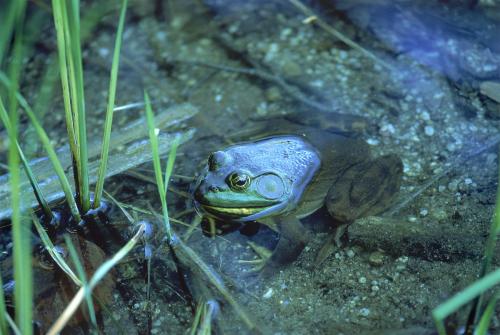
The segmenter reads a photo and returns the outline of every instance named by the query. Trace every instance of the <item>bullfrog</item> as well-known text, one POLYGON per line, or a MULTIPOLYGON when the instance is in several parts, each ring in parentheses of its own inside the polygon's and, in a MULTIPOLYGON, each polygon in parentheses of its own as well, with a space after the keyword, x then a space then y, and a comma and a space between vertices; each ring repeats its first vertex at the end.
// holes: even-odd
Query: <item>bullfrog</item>
POLYGON ((269 226, 280 233, 279 240, 273 252, 264 263, 279 265, 290 263, 300 254, 309 239, 309 235, 300 220, 325 206, 337 227, 333 240, 338 244, 348 224, 361 217, 379 214, 388 208, 399 189, 403 170, 400 158, 393 154, 374 158, 371 154, 369 145, 359 137, 360 129, 364 129, 366 124, 362 118, 331 113, 323 113, 320 120, 317 115, 310 121, 310 114, 296 113, 284 118, 259 121, 252 131, 243 136, 246 140, 211 153, 195 187, 194 194, 195 204, 204 214, 219 220, 241 224, 259 222, 269 226))

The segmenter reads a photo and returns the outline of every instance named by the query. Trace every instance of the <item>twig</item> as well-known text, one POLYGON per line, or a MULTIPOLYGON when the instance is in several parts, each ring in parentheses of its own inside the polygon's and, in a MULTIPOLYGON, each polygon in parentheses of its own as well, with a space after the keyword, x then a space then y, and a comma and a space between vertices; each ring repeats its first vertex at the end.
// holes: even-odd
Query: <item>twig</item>
POLYGON ((393 70, 393 67, 387 63, 383 61, 372 53, 337 30, 324 21, 316 14, 313 11, 298 0, 289 0, 289 2, 304 14, 309 17, 314 17, 314 20, 310 20, 310 22, 314 22, 321 28, 328 33, 340 40, 347 45, 354 49, 358 51, 372 60, 376 63, 388 70, 393 70))

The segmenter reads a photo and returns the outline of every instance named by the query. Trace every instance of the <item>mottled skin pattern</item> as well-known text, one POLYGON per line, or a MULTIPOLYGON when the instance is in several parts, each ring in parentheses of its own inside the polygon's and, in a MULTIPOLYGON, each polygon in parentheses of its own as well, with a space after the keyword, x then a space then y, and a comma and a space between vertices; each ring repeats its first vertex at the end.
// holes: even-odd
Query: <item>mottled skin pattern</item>
MULTIPOLYGON (((278 228, 281 234, 280 240, 270 259, 271 263, 285 264, 295 259, 302 250, 308 239, 306 231, 298 220, 309 215, 324 205, 334 220, 344 226, 363 216, 378 214, 388 207, 399 189, 402 173, 402 162, 396 155, 387 155, 375 159, 371 157, 369 145, 362 140, 344 131, 340 132, 330 126, 328 131, 297 124, 283 119, 263 122, 256 130, 259 136, 246 136, 249 141, 226 148, 211 155, 208 166, 195 190, 195 199, 200 207, 211 215, 220 219, 243 222, 258 221, 278 228), (258 176, 269 173, 267 179, 259 180, 258 176), (271 182, 270 187, 261 187, 267 181, 271 182)), ((338 114, 330 114, 335 118, 338 114)))

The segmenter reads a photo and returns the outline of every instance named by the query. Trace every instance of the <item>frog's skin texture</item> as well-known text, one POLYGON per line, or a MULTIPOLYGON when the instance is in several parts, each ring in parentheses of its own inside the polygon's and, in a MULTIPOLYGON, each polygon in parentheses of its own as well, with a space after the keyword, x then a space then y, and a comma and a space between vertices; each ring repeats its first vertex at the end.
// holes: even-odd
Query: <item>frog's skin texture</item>
MULTIPOLYGON (((298 220, 311 214, 325 205, 333 219, 342 225, 348 224, 360 217, 378 214, 388 207, 399 189, 402 173, 402 162, 396 155, 388 155, 373 159, 367 143, 351 134, 329 127, 328 131, 297 124, 282 119, 262 123, 260 135, 250 137, 250 141, 239 143, 213 153, 209 156, 207 167, 197 184, 194 195, 197 206, 203 209, 208 215, 224 220, 244 222, 257 221, 278 228, 281 234, 280 240, 271 258, 275 263, 287 263, 296 258, 307 241, 307 233, 298 220)), ((337 113, 329 116, 338 117, 337 113)))

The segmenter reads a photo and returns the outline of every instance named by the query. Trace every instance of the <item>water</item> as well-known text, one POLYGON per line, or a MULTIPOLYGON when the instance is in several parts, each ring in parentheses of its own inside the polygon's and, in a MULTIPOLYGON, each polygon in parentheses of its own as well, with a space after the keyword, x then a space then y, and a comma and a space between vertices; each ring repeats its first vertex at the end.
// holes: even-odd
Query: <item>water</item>
MULTIPOLYGON (((353 222, 342 248, 335 248, 320 266, 313 266, 318 253, 332 233, 330 217, 323 210, 302 221, 312 238, 296 261, 263 275, 251 272, 251 266, 238 261, 255 259, 257 255, 247 242, 274 248, 280 235, 265 226, 213 237, 174 221, 174 228, 220 279, 244 312, 236 311, 202 274, 188 272, 187 289, 180 279, 165 240, 161 222, 145 212, 161 212, 155 186, 146 180, 153 175, 151 162, 108 180, 104 187, 128 208, 134 218, 155 221, 154 237, 135 249, 131 257, 118 268, 104 287, 107 291, 106 308, 100 309, 102 332, 136 334, 183 333, 190 328, 198 297, 211 301, 214 333, 251 333, 241 314, 245 313, 263 334, 433 334, 432 309, 478 278, 484 245, 493 213, 497 183, 497 152, 500 100, 495 84, 500 81, 499 4, 483 2, 428 2, 351 1, 310 1, 303 4, 320 16, 321 23, 293 1, 175 1, 131 5, 125 31, 117 99, 117 105, 141 101, 144 87, 155 101, 158 115, 164 106, 188 102, 200 110, 186 125, 197 129, 193 138, 179 148, 174 174, 168 196, 170 215, 187 224, 200 223, 189 198, 192 186, 188 177, 198 177, 210 152, 226 147, 255 125, 254 119, 266 119, 294 112, 351 114, 365 118, 367 125, 360 137, 369 144, 374 156, 392 153, 402 158, 404 174, 400 191, 387 213, 353 222), (148 298, 145 249, 151 256, 151 285, 148 298), (335 37, 335 30, 359 46, 349 45, 335 37)), ((108 27, 115 24, 115 12, 98 24, 84 50, 86 90, 90 137, 100 138, 113 37, 108 27)), ((87 235, 82 243, 108 255, 131 236, 133 228, 116 207, 109 223, 113 229, 104 229, 98 241, 87 235)), ((64 124, 54 113, 62 113, 58 90, 52 113, 44 119, 56 141, 64 143, 64 124)), ((41 72, 54 40, 47 27, 47 36, 33 56, 34 72, 41 72)), ((118 111, 113 128, 118 132, 143 111, 118 111)), ((468 310, 463 308, 449 319, 450 329, 464 324, 468 310)), ((22 92, 29 97, 37 91, 36 75, 22 84, 22 92)), ((500 333, 498 306, 489 333, 500 333)), ((76 333, 88 325, 84 318, 70 330, 76 333)), ((60 288, 51 287, 52 297, 59 297, 60 288)), ((35 295, 39 303, 44 301, 39 293, 35 295)))

